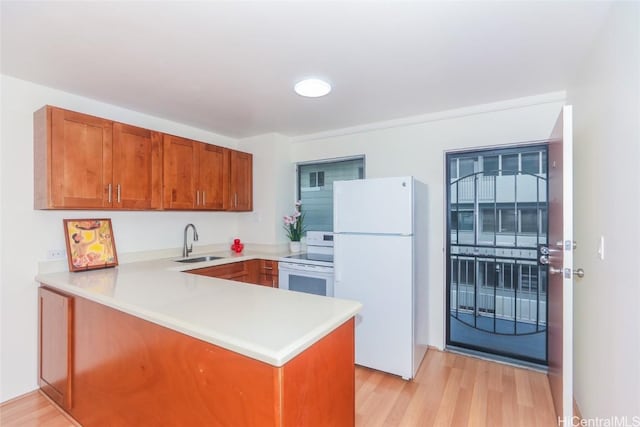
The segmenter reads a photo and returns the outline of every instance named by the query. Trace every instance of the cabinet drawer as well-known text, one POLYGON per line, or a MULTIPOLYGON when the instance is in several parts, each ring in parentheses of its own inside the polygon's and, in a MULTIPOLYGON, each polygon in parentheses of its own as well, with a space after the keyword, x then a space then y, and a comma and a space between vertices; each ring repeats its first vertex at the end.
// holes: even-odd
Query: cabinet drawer
POLYGON ((259 271, 258 284, 266 286, 274 287, 278 287, 278 261, 272 260, 260 259, 260 267, 259 271))

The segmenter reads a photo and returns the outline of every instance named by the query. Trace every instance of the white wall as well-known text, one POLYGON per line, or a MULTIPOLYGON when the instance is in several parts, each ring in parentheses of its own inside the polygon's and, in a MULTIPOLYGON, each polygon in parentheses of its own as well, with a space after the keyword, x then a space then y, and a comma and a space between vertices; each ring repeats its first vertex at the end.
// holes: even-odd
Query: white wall
POLYGON ((37 285, 33 280, 37 270, 38 262, 46 258, 47 250, 65 248, 61 219, 84 217, 112 217, 117 251, 123 253, 175 247, 177 256, 182 243, 184 225, 192 221, 199 229, 200 240, 196 245, 229 242, 238 232, 238 213, 156 212, 38 211, 33 209, 33 112, 46 104, 53 105, 220 145, 236 148, 236 140, 179 124, 1 75, 2 106, 0 152, 0 192, 1 196, 0 249, 2 255, 0 267, 1 323, 0 402, 37 388, 37 285))
POLYGON ((282 216, 292 213, 295 190, 295 168, 290 159, 289 138, 273 133, 240 140, 237 149, 253 153, 253 184, 254 208, 253 212, 240 214, 239 228, 240 232, 239 237, 244 241, 260 244, 284 243, 288 240, 282 226, 282 216))
POLYGON ((367 178, 406 175, 412 175, 426 184, 429 193, 428 202, 429 227, 427 236, 419 237, 428 239, 428 259, 418 261, 427 263, 429 271, 429 344, 441 348, 445 342, 444 322, 445 288, 444 265, 445 205, 444 154, 446 150, 500 145, 548 139, 562 106, 564 94, 560 93, 447 112, 433 115, 433 120, 418 124, 366 131, 297 142, 292 145, 292 161, 297 162, 364 154, 367 178), (548 102, 531 105, 544 100, 548 102))
POLYGON ((585 278, 576 281, 574 303, 574 345, 575 363, 574 394, 584 418, 640 415, 640 282, 638 272, 640 255, 640 4, 632 2, 616 2, 605 25, 568 94, 569 100, 574 106, 574 140, 575 236, 577 243, 575 266, 585 268, 585 278), (600 261, 597 251, 600 236, 605 236, 605 259, 600 261))

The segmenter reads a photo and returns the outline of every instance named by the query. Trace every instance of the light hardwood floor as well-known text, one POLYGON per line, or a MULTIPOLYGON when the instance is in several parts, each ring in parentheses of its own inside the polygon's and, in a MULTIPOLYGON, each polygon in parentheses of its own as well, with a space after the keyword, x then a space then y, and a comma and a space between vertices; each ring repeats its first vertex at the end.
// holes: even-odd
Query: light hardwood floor
POLYGON ((400 378, 369 369, 361 368, 356 369, 356 425, 364 427, 377 426, 451 426, 524 427, 535 426, 548 427, 557 425, 549 385, 545 374, 465 356, 429 349, 414 381, 406 382, 400 378))
MULTIPOLYGON (((548 383, 544 374, 469 357, 430 349, 415 379, 409 383, 397 377, 362 367, 356 367, 356 425, 360 427, 383 426, 429 426, 548 427, 557 425, 548 383)), ((3 404, 0 408, 0 425, 4 427, 14 426, 65 427, 74 425, 37 391, 3 404)))
POLYGON ((5 427, 68 427, 77 425, 69 419, 52 403, 38 391, 34 391, 23 396, 4 403, 0 407, 0 426, 5 427))

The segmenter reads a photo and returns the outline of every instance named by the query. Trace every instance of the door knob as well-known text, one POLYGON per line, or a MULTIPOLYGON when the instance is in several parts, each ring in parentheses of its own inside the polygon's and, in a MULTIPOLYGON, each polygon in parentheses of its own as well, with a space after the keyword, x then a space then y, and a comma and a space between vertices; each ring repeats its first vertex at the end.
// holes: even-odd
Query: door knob
MULTIPOLYGON (((583 278, 585 274, 584 269, 580 268, 571 271, 574 276, 576 276, 579 278, 583 278)), ((556 268, 549 266, 549 270, 548 270, 550 274, 562 274, 564 269, 556 268)), ((569 271, 569 269, 565 269, 567 270, 564 270, 565 276, 565 278, 570 278, 569 271)))

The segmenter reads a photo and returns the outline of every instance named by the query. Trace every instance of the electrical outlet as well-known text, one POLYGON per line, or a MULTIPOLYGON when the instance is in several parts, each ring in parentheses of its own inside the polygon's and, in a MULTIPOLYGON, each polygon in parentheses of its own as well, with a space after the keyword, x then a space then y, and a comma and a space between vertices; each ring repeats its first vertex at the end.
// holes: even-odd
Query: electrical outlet
POLYGON ((49 260, 62 259, 66 257, 66 250, 64 249, 51 249, 47 251, 47 259, 49 260))

